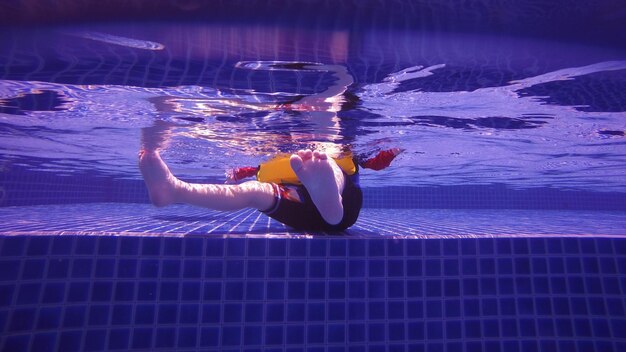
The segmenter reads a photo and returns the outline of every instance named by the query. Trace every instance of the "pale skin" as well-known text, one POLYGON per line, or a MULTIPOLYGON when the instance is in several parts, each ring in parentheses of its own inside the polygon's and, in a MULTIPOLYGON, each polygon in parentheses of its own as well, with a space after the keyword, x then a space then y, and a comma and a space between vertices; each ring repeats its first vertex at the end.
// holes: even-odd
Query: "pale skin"
MULTIPOLYGON (((148 190, 150 198, 153 204, 160 207, 175 203, 183 203, 221 211, 233 211, 247 208, 251 208, 263 211, 271 208, 275 201, 272 184, 255 181, 250 181, 235 185, 209 184, 197 184, 185 182, 175 177, 160 156, 158 148, 152 147, 155 143, 146 143, 145 132, 143 147, 139 154, 139 166, 148 190)), ((324 153, 308 150, 301 150, 291 156, 290 163, 293 170, 309 193, 313 202, 325 221, 332 225, 338 224, 343 217, 342 193, 345 183, 344 174, 334 160, 324 153)))

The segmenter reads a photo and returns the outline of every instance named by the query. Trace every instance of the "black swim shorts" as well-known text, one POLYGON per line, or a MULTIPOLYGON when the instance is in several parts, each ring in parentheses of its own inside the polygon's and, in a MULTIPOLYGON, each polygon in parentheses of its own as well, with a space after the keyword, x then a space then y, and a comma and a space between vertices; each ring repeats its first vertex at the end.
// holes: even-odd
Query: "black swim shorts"
POLYGON ((326 231, 342 231, 353 225, 357 220, 362 206, 363 196, 360 188, 353 178, 358 177, 356 174, 352 176, 346 176, 346 182, 342 195, 342 202, 344 210, 344 214, 342 219, 337 225, 332 225, 326 222, 323 218, 313 202, 307 190, 301 185, 279 184, 272 183, 276 200, 272 208, 264 213, 274 219, 286 225, 299 230, 326 231))

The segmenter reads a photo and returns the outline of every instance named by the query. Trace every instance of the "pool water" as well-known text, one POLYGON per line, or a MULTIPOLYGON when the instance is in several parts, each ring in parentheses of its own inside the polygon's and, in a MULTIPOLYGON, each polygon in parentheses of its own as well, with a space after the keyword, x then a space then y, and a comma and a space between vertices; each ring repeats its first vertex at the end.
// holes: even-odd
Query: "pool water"
POLYGON ((4 351, 154 350, 407 351, 626 351, 626 268, 626 45, 622 36, 626 15, 620 2, 589 3, 471 1, 458 5, 426 1, 337 1, 332 4, 313 0, 247 4, 179 1, 116 3, 112 12, 105 1, 78 9, 77 4, 0 5, 0 226, 0 349, 4 351), (355 226, 338 233, 296 231, 252 209, 226 213, 178 204, 162 208, 152 206, 137 164, 140 147, 157 139, 163 158, 177 177, 190 182, 223 184, 230 169, 257 165, 277 154, 312 148, 335 154, 349 151, 363 160, 392 147, 403 151, 384 171, 360 170, 365 205, 355 226))
MULTIPOLYGON (((192 182, 222 183, 229 168, 257 165, 278 153, 289 153, 306 147, 334 153, 349 150, 364 159, 390 147, 404 150, 385 171, 361 171, 361 184, 366 193, 366 208, 431 208, 597 210, 624 211, 626 149, 626 54, 619 48, 484 34, 371 30, 355 32, 343 30, 313 31, 308 29, 230 24, 102 24, 27 30, 11 29, 2 35, 4 73, 0 93, 3 213, 18 214, 22 210, 10 206, 96 202, 148 202, 136 160, 143 133, 161 122, 170 127, 162 156, 177 177, 192 182)), ((595 212, 599 226, 573 225, 554 233, 618 233, 623 226, 595 212)), ((514 216, 507 216, 511 227, 519 226, 514 216)), ((10 222, 0 231, 11 232, 10 222)), ((420 231, 407 225, 407 232, 420 231)), ((74 230, 69 221, 65 231, 74 230)))

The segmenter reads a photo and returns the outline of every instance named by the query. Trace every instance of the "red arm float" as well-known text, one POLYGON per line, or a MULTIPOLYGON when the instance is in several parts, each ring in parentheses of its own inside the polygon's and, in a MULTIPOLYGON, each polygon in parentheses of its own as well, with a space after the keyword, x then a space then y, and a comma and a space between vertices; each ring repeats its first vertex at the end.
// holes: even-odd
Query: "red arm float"
POLYGON ((227 179, 227 182, 234 182, 247 178, 252 177, 256 175, 259 169, 258 167, 239 167, 228 171, 226 175, 227 179))
POLYGON ((389 166, 395 157, 403 151, 398 148, 391 148, 393 149, 385 150, 380 152, 375 156, 359 164, 361 167, 370 169, 378 171, 383 169, 389 166))

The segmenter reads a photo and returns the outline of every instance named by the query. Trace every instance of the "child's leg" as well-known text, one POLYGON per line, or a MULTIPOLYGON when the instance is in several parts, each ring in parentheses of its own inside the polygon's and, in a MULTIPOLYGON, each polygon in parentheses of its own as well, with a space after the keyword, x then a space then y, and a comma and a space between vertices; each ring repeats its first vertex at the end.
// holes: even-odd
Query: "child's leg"
POLYGON ((338 224, 343 219, 343 213, 342 194, 345 184, 345 176, 335 161, 324 153, 317 152, 311 152, 311 150, 302 150, 291 156, 290 163, 292 168, 310 195, 313 202, 325 221, 332 225, 338 224))
POLYGON ((182 181, 175 177, 160 157, 158 151, 143 149, 140 153, 139 166, 147 186, 152 203, 159 207, 174 203, 185 203, 222 211, 237 210, 249 207, 261 210, 266 210, 272 207, 275 200, 273 187, 269 184, 255 181, 251 181, 236 185, 198 184, 193 184, 182 181))

